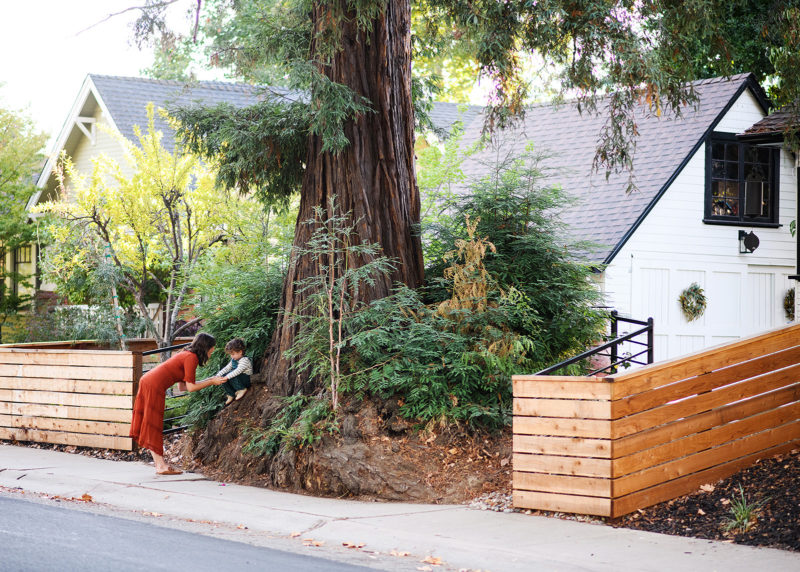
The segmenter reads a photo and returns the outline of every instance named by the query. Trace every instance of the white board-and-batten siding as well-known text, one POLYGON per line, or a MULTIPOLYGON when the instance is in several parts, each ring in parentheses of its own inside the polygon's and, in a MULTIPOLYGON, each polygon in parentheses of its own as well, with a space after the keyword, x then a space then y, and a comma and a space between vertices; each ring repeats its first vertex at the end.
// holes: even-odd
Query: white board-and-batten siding
MULTIPOLYGON (((787 276, 794 274, 796 243, 789 230, 789 223, 795 219, 797 185, 793 159, 787 151, 781 151, 779 179, 779 228, 759 228, 707 224, 703 222, 706 173, 706 147, 702 144, 606 269, 602 283, 607 304, 636 319, 655 318, 655 360, 659 361, 699 350, 778 326, 788 321, 783 306, 784 295, 794 284, 787 276), (696 281, 704 290, 708 301, 705 313, 693 322, 687 321, 680 309, 678 299, 682 291, 696 281), (739 254, 739 229, 754 231, 761 241, 755 253, 739 254)), ((764 117, 763 112, 750 91, 745 90, 713 130, 717 132, 739 134, 764 117)))

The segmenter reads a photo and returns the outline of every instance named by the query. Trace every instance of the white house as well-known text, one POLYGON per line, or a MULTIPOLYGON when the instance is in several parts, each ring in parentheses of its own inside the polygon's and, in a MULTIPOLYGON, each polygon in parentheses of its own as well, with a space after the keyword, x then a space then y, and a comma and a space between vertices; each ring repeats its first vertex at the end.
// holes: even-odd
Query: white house
MULTIPOLYGON (((633 163, 637 190, 626 195, 627 174, 592 173, 592 164, 605 116, 579 113, 572 104, 536 106, 528 110, 523 124, 498 138, 500 146, 519 152, 531 141, 537 149, 553 156, 545 164, 556 169, 547 180, 560 185, 578 201, 562 215, 575 237, 600 245, 592 259, 602 270, 597 279, 607 305, 630 317, 655 320, 655 359, 659 361, 713 346, 786 323, 791 319, 783 307, 787 292, 795 287, 789 276, 795 274, 797 243, 790 233, 790 222, 796 219, 797 179, 794 157, 778 143, 754 144, 739 136, 768 114, 769 102, 751 74, 694 82, 698 99, 696 107, 687 107, 680 118, 656 116, 641 109, 637 116, 638 139, 633 163), (700 317, 689 322, 677 301, 683 290, 695 283, 703 288, 708 306, 700 317), (758 248, 745 253, 739 242, 742 230, 752 242, 751 232, 758 238, 758 248)), ((481 162, 498 149, 489 148, 470 158, 463 168, 468 176, 481 176, 481 162)), ((466 128, 464 144, 469 145, 480 136, 481 122, 479 118, 466 128)))

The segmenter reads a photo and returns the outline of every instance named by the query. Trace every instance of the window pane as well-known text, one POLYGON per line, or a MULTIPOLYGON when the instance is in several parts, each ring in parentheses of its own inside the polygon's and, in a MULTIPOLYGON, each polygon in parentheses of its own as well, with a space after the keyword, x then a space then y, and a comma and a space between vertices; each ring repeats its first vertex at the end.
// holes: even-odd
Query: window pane
POLYGON ((717 181, 712 181, 712 185, 711 190, 712 197, 718 197, 724 194, 724 183, 717 181))
POLYGON ((765 183, 758 181, 747 181, 745 191, 745 216, 766 216, 765 188, 765 183))
POLYGON ((725 162, 725 178, 734 180, 738 180, 739 176, 739 169, 738 171, 739 164, 735 162, 725 162))
POLYGON ((724 165, 726 164, 722 161, 714 160, 712 163, 712 178, 719 179, 724 177, 725 169, 724 165))
POLYGON ((728 181, 726 184, 726 192, 725 194, 727 198, 732 199, 737 199, 738 201, 739 195, 739 182, 728 181))
POLYGON ((745 179, 748 181, 768 181, 768 165, 764 165, 759 163, 753 164, 745 164, 745 179))
POLYGON ((739 158, 739 148, 737 144, 726 144, 726 152, 725 159, 728 161, 734 161, 738 162, 739 158))
POLYGON ((721 143, 712 143, 712 159, 720 159, 718 160, 724 159, 725 144, 721 143))
POLYGON ((770 156, 771 154, 770 149, 764 148, 758 148, 758 158, 759 162, 767 164, 770 162, 770 156))

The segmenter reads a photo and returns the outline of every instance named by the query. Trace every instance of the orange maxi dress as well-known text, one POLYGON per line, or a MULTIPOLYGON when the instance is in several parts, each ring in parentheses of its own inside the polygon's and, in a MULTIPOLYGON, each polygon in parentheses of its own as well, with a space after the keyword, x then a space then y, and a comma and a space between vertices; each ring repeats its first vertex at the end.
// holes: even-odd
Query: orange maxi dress
POLYGON ((195 383, 195 373, 198 366, 198 359, 195 353, 187 351, 181 351, 142 376, 140 380, 133 411, 130 435, 140 446, 146 448, 159 455, 163 455, 163 439, 162 435, 166 392, 169 387, 180 381, 195 383))

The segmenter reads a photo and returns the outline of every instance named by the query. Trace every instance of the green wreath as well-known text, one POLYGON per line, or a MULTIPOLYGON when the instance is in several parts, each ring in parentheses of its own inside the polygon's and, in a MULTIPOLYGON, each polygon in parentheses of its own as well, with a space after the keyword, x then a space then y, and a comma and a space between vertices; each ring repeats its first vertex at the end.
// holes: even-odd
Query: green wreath
POLYGON ((789 321, 794 321, 795 315, 795 292, 794 288, 789 289, 784 297, 783 304, 784 309, 787 317, 789 321))
POLYGON ((706 297, 702 288, 697 283, 693 283, 681 293, 678 300, 682 311, 687 320, 691 322, 703 315, 707 305, 706 297))

